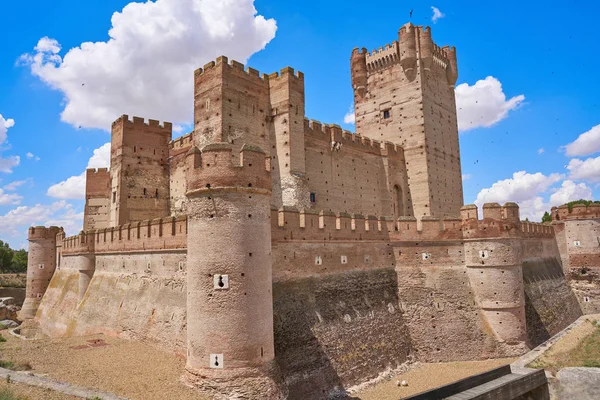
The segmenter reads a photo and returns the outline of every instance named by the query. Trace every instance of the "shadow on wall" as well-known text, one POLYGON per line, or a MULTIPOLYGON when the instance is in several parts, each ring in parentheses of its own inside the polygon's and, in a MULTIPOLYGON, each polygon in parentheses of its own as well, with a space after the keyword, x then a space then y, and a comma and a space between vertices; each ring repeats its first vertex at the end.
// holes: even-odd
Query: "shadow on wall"
POLYGON ((387 368, 394 368, 406 362, 412 346, 402 313, 399 309, 397 275, 393 269, 379 269, 366 272, 358 271, 317 278, 306 278, 282 282, 274 282, 274 308, 275 348, 276 358, 289 391, 289 399, 324 399, 343 395, 345 388, 375 377, 387 368))
POLYGON ((566 279, 559 261, 555 257, 523 262, 523 277, 525 292, 525 305, 528 342, 531 347, 535 347, 559 332, 582 315, 581 307, 576 297, 566 279))

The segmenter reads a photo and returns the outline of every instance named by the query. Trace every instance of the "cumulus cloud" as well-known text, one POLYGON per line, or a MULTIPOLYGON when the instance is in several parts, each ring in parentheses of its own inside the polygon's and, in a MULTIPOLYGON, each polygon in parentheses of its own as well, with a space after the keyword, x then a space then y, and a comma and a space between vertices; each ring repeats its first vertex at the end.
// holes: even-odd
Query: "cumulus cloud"
POLYGON ((274 38, 277 27, 275 19, 266 19, 256 11, 253 0, 157 0, 144 2, 131 2, 111 17, 112 26, 108 33, 110 39, 104 42, 84 42, 61 56, 61 46, 56 39, 45 37, 40 39, 33 53, 21 56, 20 60, 30 67, 32 73, 51 87, 64 95, 65 106, 60 119, 77 127, 109 129, 111 123, 121 114, 137 115, 186 125, 192 122, 193 71, 221 54, 245 63, 251 55, 262 49, 274 38))
POLYGON ((433 6, 431 8, 433 12, 432 18, 432 22, 435 23, 440 19, 446 16, 442 13, 437 7, 433 6))
POLYGON ((600 156, 593 158, 588 158, 584 160, 576 158, 570 160, 566 168, 570 171, 569 177, 570 179, 581 180, 585 180, 589 182, 600 182, 600 156))
POLYGON ((4 186, 4 189, 8 191, 14 191, 19 187, 26 183, 28 181, 26 180, 22 180, 18 181, 14 181, 4 186))
POLYGON ((0 189, 0 205, 14 205, 19 204, 23 197, 17 194, 11 193, 5 193, 3 189, 0 189))
POLYGON ((553 185, 561 181, 564 177, 560 174, 551 174, 547 176, 539 172, 532 174, 522 171, 514 173, 512 178, 507 179, 496 182, 489 188, 481 190, 475 202, 481 209, 484 203, 495 202, 502 204, 509 201, 519 203, 521 219, 528 218, 533 221, 540 221, 544 213, 554 206, 558 206, 577 199, 589 199, 592 195, 592 189, 583 183, 576 183, 571 180, 564 180, 559 188, 552 188, 553 185), (550 192, 549 201, 543 200, 550 192))
MULTIPOLYGON (((4 158, 0 156, 0 172, 11 173, 13 168, 19 165, 20 161, 20 156, 11 156, 4 158)), ((6 142, 8 129, 15 125, 15 121, 9 118, 5 119, 0 113, 0 146, 6 142)), ((0 147, 0 153, 2 152, 3 148, 0 147)))
POLYGON ((347 124, 355 124, 355 118, 354 107, 355 106, 351 105, 348 112, 344 117, 344 123, 347 124))
POLYGON ((554 184, 562 179, 562 174, 551 174, 547 176, 539 172, 532 174, 525 171, 518 171, 513 174, 512 178, 507 179, 496 182, 489 188, 482 189, 477 196, 475 203, 481 208, 484 203, 495 202, 502 204, 509 201, 518 203, 520 207, 521 219, 528 218, 534 220, 540 220, 543 213, 549 209, 540 194, 545 192, 554 184))
POLYGON ((488 76, 483 80, 478 80, 473 86, 465 83, 459 85, 455 88, 457 109, 458 127, 460 131, 466 131, 472 129, 483 127, 489 127, 506 118, 511 110, 516 109, 525 99, 525 95, 518 95, 507 100, 501 84, 499 80, 492 76, 488 76))
POLYGON ((15 239, 16 242, 22 242, 29 226, 43 225, 48 226, 54 225, 63 227, 68 234, 74 234, 82 227, 83 213, 76 211, 73 205, 63 200, 47 205, 37 204, 34 206, 20 206, 15 208, 0 216, 0 224, 4 234, 15 239))
POLYGON ((588 131, 579 135, 579 137, 574 141, 564 146, 565 151, 566 155, 570 157, 581 156, 589 155, 600 151, 600 124, 593 127, 588 131))
MULTIPOLYGON (((86 173, 84 172, 76 176, 72 176, 65 180, 49 187, 47 191, 47 195, 54 198, 63 199, 84 199, 85 195, 86 173)), ((108 168, 110 165, 110 141, 94 151, 88 162, 87 168, 108 168)))
POLYGON ((571 201, 582 199, 592 199, 592 189, 584 183, 576 183, 570 180, 566 180, 562 182, 562 186, 554 193, 550 196, 550 200, 549 202, 550 206, 557 206, 562 205, 571 201))

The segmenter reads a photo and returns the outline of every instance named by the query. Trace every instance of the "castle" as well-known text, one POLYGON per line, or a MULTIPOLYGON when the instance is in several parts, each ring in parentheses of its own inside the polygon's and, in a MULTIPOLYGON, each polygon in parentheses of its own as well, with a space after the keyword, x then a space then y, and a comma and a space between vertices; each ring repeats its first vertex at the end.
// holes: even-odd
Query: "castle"
POLYGON ((172 141, 172 124, 123 115, 112 124, 110 169, 87 170, 84 224, 81 234, 67 238, 60 227, 30 227, 27 297, 21 313, 23 334, 57 337, 101 333, 149 342, 185 357, 187 366, 182 380, 210 398, 260 398, 319 399, 334 395, 411 360, 443 361, 515 356, 555 334, 582 314, 600 310, 600 291, 596 285, 600 256, 596 238, 600 228, 600 207, 553 208, 553 224, 522 222, 517 204, 484 204, 480 220, 476 205, 464 206, 454 87, 458 74, 456 49, 434 45, 429 27, 402 25, 397 40, 375 51, 353 49, 350 61, 355 104, 356 134, 304 118, 304 75, 289 68, 267 75, 222 56, 194 72, 194 131, 172 141))

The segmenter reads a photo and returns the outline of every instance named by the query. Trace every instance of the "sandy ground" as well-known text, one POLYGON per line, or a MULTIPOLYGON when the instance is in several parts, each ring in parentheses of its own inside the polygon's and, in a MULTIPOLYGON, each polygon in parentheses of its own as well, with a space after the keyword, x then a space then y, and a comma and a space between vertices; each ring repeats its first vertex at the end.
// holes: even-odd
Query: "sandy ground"
POLYGON ((370 388, 355 394, 354 397, 363 400, 396 400, 451 383, 469 376, 487 371, 513 362, 516 358, 506 358, 502 359, 494 359, 479 361, 473 361, 421 364, 416 367, 389 380, 380 383, 370 388), (405 387, 397 386, 395 382, 405 380, 409 384, 405 387))
POLYGON ((24 400, 36 400, 40 399, 47 400, 79 400, 79 398, 60 393, 47 389, 38 388, 18 383, 12 383, 8 384, 4 381, 0 381, 0 390, 8 389, 18 398, 24 400))
MULTIPOLYGON (((31 341, 24 341, 3 331, 6 342, 0 344, 0 359, 17 363, 30 363, 34 373, 45 374, 54 379, 109 392, 134 400, 162 400, 166 399, 197 400, 201 399, 197 393, 181 384, 179 380, 184 369, 185 361, 171 354, 139 342, 123 340, 100 335, 63 339, 47 339, 31 341), (95 348, 90 341, 101 340, 95 348)), ((68 399, 73 397, 54 397, 46 396, 36 397, 32 394, 30 399, 68 399)))

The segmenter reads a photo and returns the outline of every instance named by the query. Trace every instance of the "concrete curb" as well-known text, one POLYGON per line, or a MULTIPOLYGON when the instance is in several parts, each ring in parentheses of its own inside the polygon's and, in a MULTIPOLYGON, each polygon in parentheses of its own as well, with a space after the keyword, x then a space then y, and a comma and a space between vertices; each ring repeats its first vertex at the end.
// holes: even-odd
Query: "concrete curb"
POLYGON ((13 371, 8 369, 0 368, 0 378, 6 379, 12 381, 51 390, 86 399, 91 399, 98 398, 104 400, 127 400, 126 398, 110 393, 86 388, 79 386, 57 381, 52 379, 34 374, 30 372, 13 371))

